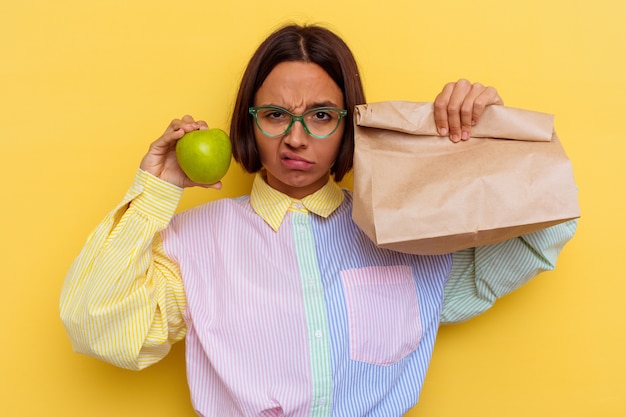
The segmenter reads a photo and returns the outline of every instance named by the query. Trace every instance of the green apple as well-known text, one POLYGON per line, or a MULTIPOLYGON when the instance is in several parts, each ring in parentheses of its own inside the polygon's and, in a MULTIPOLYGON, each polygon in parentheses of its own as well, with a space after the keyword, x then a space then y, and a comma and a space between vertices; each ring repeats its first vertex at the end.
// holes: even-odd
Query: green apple
POLYGON ((228 136, 223 130, 216 128, 205 130, 197 130, 186 133, 176 144, 176 156, 180 167, 191 180, 198 183, 207 184, 213 184, 218 182, 227 172, 231 162, 232 152, 230 140, 228 136))

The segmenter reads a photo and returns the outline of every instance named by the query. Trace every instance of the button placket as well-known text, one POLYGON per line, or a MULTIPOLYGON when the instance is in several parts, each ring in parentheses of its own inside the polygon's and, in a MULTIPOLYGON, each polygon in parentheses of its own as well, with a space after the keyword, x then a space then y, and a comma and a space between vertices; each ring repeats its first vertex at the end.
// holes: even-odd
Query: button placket
POLYGON ((314 238, 309 215, 301 212, 293 212, 291 217, 293 234, 300 274, 305 312, 309 338, 312 384, 313 389, 312 396, 313 403, 312 416, 328 416, 330 411, 328 399, 332 396, 332 372, 330 360, 330 349, 328 337, 328 323, 325 297, 318 264, 314 238))

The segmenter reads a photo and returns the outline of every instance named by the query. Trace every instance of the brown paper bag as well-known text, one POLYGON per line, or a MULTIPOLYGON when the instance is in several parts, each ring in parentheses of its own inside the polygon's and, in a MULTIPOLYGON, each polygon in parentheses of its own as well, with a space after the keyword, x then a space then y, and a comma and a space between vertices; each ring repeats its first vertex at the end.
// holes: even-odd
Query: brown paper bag
POLYGON ((532 232, 580 216, 577 193, 571 165, 553 129, 553 115, 499 106, 487 106, 478 124, 472 128, 472 139, 456 143, 437 135, 432 103, 390 101, 357 106, 355 116, 354 194, 353 218, 358 225, 378 246, 413 254, 440 254, 497 242, 532 232))

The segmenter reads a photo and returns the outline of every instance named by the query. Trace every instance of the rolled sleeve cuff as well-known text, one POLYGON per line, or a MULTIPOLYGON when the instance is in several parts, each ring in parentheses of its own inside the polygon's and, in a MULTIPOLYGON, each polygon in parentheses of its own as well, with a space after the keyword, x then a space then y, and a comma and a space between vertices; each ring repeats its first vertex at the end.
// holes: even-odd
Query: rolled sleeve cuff
POLYGON ((182 196, 183 188, 177 186, 160 179, 145 171, 138 169, 138 170, 132 185, 127 195, 127 201, 130 201, 130 207, 140 213, 158 222, 166 224, 170 221, 176 210, 182 196))

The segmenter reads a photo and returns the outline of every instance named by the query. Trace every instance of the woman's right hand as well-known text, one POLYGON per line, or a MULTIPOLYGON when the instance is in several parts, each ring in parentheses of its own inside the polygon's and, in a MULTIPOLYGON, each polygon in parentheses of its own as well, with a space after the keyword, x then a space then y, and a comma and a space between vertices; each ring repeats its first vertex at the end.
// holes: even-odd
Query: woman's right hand
POLYGON ((178 140, 182 138, 184 134, 196 130, 203 130, 208 129, 207 123, 201 120, 195 121, 190 115, 186 115, 181 119, 174 119, 167 128, 161 137, 159 138, 150 145, 148 152, 141 161, 140 168, 145 171, 165 181, 183 188, 197 186, 208 188, 221 189, 221 182, 214 184, 202 184, 194 182, 187 177, 178 164, 176 157, 176 144, 178 140))

